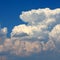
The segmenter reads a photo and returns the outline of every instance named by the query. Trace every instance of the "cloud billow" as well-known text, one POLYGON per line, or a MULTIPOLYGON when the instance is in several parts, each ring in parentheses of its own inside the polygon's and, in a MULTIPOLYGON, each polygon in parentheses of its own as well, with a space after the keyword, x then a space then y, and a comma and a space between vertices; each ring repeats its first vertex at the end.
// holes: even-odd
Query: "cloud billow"
POLYGON ((59 48, 60 40, 60 27, 59 29, 60 25, 60 8, 59 8, 52 10, 48 8, 43 8, 45 9, 33 9, 29 11, 25 11, 21 13, 23 14, 20 14, 20 17, 23 21, 29 23, 27 25, 25 24, 21 24, 17 26, 13 26, 15 27, 13 28, 11 34, 11 38, 6 38, 4 42, 2 43, 4 44, 0 44, 0 52, 7 51, 8 51, 12 54, 15 54, 21 56, 26 56, 27 55, 28 56, 34 53, 38 53, 42 51, 51 51, 57 49, 57 51, 60 51, 60 46, 59 48))

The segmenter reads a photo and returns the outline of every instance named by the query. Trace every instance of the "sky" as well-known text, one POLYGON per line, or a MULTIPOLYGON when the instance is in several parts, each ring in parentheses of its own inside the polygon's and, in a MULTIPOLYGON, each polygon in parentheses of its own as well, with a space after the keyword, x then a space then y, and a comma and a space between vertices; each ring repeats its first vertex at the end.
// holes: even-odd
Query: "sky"
POLYGON ((60 44, 60 1, 58 0, 0 0, 0 60, 59 60, 60 58, 60 46, 59 48, 60 44))

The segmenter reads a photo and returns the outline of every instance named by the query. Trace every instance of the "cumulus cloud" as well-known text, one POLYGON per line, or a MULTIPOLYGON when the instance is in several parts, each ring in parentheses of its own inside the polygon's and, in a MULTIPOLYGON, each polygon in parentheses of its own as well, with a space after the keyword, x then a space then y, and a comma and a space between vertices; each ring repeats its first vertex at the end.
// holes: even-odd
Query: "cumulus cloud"
POLYGON ((54 22, 53 23, 57 20, 58 23, 60 16, 59 18, 60 13, 60 9, 59 8, 52 10, 48 8, 44 8, 46 9, 39 9, 35 10, 33 9, 30 11, 22 12, 22 15, 21 13, 20 17, 23 21, 27 22, 32 25, 35 24, 33 25, 37 24, 41 24, 43 22, 47 24, 50 23, 54 22))
POLYGON ((27 55, 27 56, 33 53, 37 53, 41 51, 41 46, 39 42, 35 42, 23 41, 16 40, 13 47, 13 52, 11 53, 22 56, 23 54, 23 56, 27 55))
POLYGON ((53 40, 57 49, 60 50, 60 24, 59 24, 55 26, 49 34, 50 41, 51 40, 53 40))
POLYGON ((5 27, 1 29, 0 30, 0 44, 2 44, 6 38, 7 32, 7 28, 5 27))
POLYGON ((0 60, 7 60, 7 57, 5 56, 0 56, 0 60))
MULTIPOLYGON (((59 48, 60 42, 60 27, 59 29, 60 25, 60 8, 59 8, 52 10, 48 8, 43 8, 45 9, 33 9, 29 11, 23 11, 21 15, 20 13, 20 18, 25 22, 27 22, 27 24, 23 24, 16 26, 12 29, 11 36, 12 37, 4 39, 4 41, 0 46, 0 52, 4 52, 2 51, 8 52, 6 51, 11 52, 9 53, 16 55, 14 54, 21 56, 26 56, 27 54, 27 56, 32 54, 35 53, 40 53, 42 51, 51 51, 57 49, 57 52, 59 50, 60 52, 60 46, 59 48)), ((2 30, 0 34, 2 36, 6 36, 7 32, 7 28, 2 28, 4 29, 0 29, 2 30)), ((0 38, 1 41, 3 39, 1 38, 0 38)))

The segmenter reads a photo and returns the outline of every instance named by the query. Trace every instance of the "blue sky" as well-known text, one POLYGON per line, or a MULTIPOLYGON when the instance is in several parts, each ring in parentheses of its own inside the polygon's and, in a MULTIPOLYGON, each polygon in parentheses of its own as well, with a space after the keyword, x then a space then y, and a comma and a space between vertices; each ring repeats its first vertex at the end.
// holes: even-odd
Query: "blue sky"
MULTIPOLYGON (((39 36, 40 39, 40 36, 42 36, 41 40, 36 42, 36 45, 38 43, 38 47, 40 43, 39 42, 42 40, 43 40, 44 42, 41 42, 41 44, 43 45, 43 43, 46 42, 44 40, 48 41, 48 39, 50 39, 50 38, 52 39, 51 36, 55 39, 55 37, 51 35, 54 35, 54 33, 53 32, 56 32, 55 29, 60 27, 60 25, 57 25, 60 24, 60 21, 56 21, 57 23, 51 23, 51 25, 53 25, 51 26, 49 25, 47 29, 45 29, 45 27, 43 28, 42 33, 38 30, 39 32, 36 32, 36 33, 34 32, 35 31, 34 28, 32 32, 30 30, 28 30, 30 27, 29 26, 31 26, 33 28, 35 27, 38 28, 39 26, 38 26, 39 24, 38 22, 40 22, 41 23, 41 21, 38 20, 37 18, 39 17, 37 17, 34 19, 34 17, 32 17, 30 15, 28 15, 29 14, 29 10, 32 16, 35 16, 32 11, 32 10, 35 11, 33 9, 35 9, 36 11, 39 11, 39 9, 44 9, 44 11, 50 11, 50 10, 57 9, 57 8, 60 8, 60 1, 59 0, 0 0, 0 24, 1 24, 1 30, 4 30, 5 29, 6 30, 4 27, 6 27, 8 31, 7 34, 6 34, 6 31, 5 32, 4 31, 2 32, 4 35, 1 34, 0 32, 0 38, 4 41, 5 39, 4 38, 5 38, 5 34, 7 35, 6 40, 8 40, 9 42, 5 44, 9 44, 10 40, 13 39, 14 40, 14 38, 13 37, 17 38, 18 37, 19 40, 18 41, 20 41, 20 39, 25 42, 28 40, 29 44, 32 43, 32 44, 35 44, 35 41, 37 38, 39 36), (21 30, 19 31, 16 30, 16 33, 15 33, 15 29, 17 28, 18 30, 20 27, 21 29, 26 29, 26 31, 23 30, 22 33, 19 33, 19 32, 21 32, 21 30), (46 30, 47 31, 47 33, 44 35, 44 32, 46 30), (29 21, 31 17, 32 18, 32 22, 29 21), (34 34, 32 35, 32 37, 29 34, 31 34, 33 32, 34 34), (33 21, 33 20, 37 19, 38 21, 33 21), (49 37, 47 37, 48 36, 48 31, 50 35, 49 35, 49 37), (33 25, 32 22, 37 25, 33 25), (24 36, 30 36, 28 38, 24 36), (49 8, 49 9, 45 9, 45 8, 49 8), (30 39, 28 39, 28 38, 31 37, 30 39), (23 14, 22 11, 24 11, 23 14), (1 36, 4 36, 1 38, 1 36), (15 26, 17 27, 15 28, 15 26), (25 33, 23 33, 24 31, 25 33), (30 42, 29 40, 31 40, 30 42), (31 24, 31 25, 28 24, 31 24), (23 28, 26 27, 26 28, 23 28), (26 40, 26 41, 23 40, 26 40), (28 12, 26 13, 26 12, 28 12), (26 19, 28 19, 26 20, 26 19), (52 27, 52 26, 54 26, 52 27), (10 35, 10 34, 12 34, 10 35), (11 37, 11 36, 13 36, 11 37), (23 36, 21 37, 21 36, 23 36), (43 38, 43 37, 45 37, 43 38), (26 15, 25 15, 26 14, 26 15), (29 17, 29 18, 28 18, 29 17), (59 23, 58 23, 59 22, 59 23), (26 25, 27 24, 27 25, 26 25), (50 27, 51 27, 51 28, 50 27), (12 31, 13 30, 13 31, 12 31), (30 32, 29 32, 30 31, 30 32), (19 33, 19 34, 18 34, 19 33), (41 33, 41 34, 40 34, 41 33), (34 36, 33 36, 34 35, 34 36), (9 40, 8 39, 9 39, 9 40), (34 40, 35 39, 35 40, 34 40)), ((51 44, 55 43, 55 45, 53 46, 53 45, 52 45, 54 49, 54 46, 56 45, 57 48, 56 49, 55 51, 53 50, 52 51, 50 49, 51 47, 48 48, 48 51, 44 51, 44 50, 42 52, 39 51, 38 53, 36 53, 34 52, 35 50, 29 56, 26 56, 24 57, 24 56, 21 56, 18 54, 18 55, 15 55, 15 53, 14 54, 13 53, 11 54, 9 53, 11 51, 8 49, 8 52, 5 52, 3 51, 3 53, 0 53, 0 56, 5 56, 8 58, 7 60, 11 59, 10 60, 45 60, 46 59, 46 60, 59 60, 60 59, 60 53, 59 53, 60 52, 60 47, 59 46, 60 43, 57 43, 57 42, 60 42, 60 41, 58 41, 59 39, 57 39, 57 38, 60 38, 58 36, 55 41, 57 40, 56 44, 55 42, 52 42, 51 44), (59 52, 57 52, 56 50, 59 50, 59 52), (57 44, 59 44, 57 45, 57 44), (53 52, 54 51, 54 52, 53 52)), ((41 16, 41 18, 39 18, 39 19, 43 20, 43 18, 45 19, 46 17, 43 17, 43 16, 46 16, 44 15, 45 13, 43 11, 42 16, 40 15, 39 16, 41 16), (41 18, 42 18, 42 19, 41 18)), ((53 18, 57 20, 59 20, 59 17, 58 18, 55 18, 55 14, 53 18)), ((51 46, 51 45, 48 45, 48 44, 50 44, 50 42, 47 42, 47 44, 44 44, 49 46, 51 46)), ((57 33, 55 35, 59 35, 60 33, 59 29, 57 31, 59 31, 59 34, 57 33)), ((56 10, 56 12, 60 13, 60 11, 59 10, 56 10)), ((22 55, 24 55, 25 52, 24 51, 22 55)), ((58 13, 57 16, 60 16, 58 13)), ((43 23, 43 25, 47 23, 43 23)), ((17 42, 16 44, 20 44, 17 42)), ((15 43, 17 40, 16 41, 13 41, 15 43)), ((3 42, 3 44, 6 42, 3 42)), ((10 48, 10 45, 9 45, 9 48, 10 48)), ((21 42, 23 44, 23 42, 21 42)), ((52 20, 55 21, 52 19, 52 20)), ((54 40, 51 40, 54 41, 54 40)), ((30 52, 28 53, 29 54, 30 52)), ((51 15, 52 16, 52 14, 51 15)), ((34 48, 34 46, 33 47, 34 48)), ((14 52, 12 51, 12 52, 14 52)), ((41 10, 42 11, 42 10, 41 10)), ((38 13, 37 13, 38 14, 38 13)), ((48 14, 49 15, 49 14, 48 14)), ((48 18, 47 19, 48 19, 48 18)), ((46 20, 47 21, 47 20, 46 20)), ((39 40, 39 39, 38 39, 39 40)), ((6 47, 7 48, 7 47, 6 47)), ((16 49, 17 50, 17 49, 16 49)))
POLYGON ((58 0, 51 0, 53 1, 47 0, 25 0, 27 1, 21 0, 0 0, 0 23, 3 28, 4 26, 8 27, 9 32, 11 32, 11 29, 16 25, 22 24, 25 23, 21 21, 19 17, 20 13, 23 11, 25 11, 33 9, 43 8, 47 8, 47 7, 52 9, 59 8, 60 6, 60 1, 58 0))

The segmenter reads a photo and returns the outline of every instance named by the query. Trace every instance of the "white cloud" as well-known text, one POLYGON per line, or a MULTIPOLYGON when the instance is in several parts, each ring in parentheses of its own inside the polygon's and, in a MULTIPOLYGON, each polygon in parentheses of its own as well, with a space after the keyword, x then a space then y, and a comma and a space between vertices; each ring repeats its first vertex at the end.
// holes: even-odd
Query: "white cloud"
POLYGON ((55 26, 49 34, 49 36, 50 40, 54 41, 56 48, 56 49, 60 50, 60 24, 59 24, 55 26))
POLYGON ((0 30, 0 44, 2 44, 6 38, 7 32, 7 28, 5 27, 1 29, 0 30))
POLYGON ((16 40, 13 47, 12 53, 18 55, 22 56, 23 55, 27 55, 27 56, 33 53, 37 53, 41 51, 41 46, 39 42, 35 42, 23 41, 16 40))
MULTIPOLYGON (((8 39, 7 37, 3 42, 4 43, 0 45, 0 52, 7 51, 8 51, 12 54, 14 54, 22 56, 23 55, 24 56, 28 55, 27 56, 34 53, 38 53, 42 51, 48 51, 46 50, 51 51, 57 49, 57 52, 59 50, 60 52, 60 46, 59 48, 60 42, 60 27, 59 29, 60 25, 60 8, 59 8, 52 10, 48 8, 44 8, 46 9, 41 9, 33 10, 35 9, 28 11, 21 12, 23 13, 20 15, 20 17, 24 22, 28 22, 28 24, 24 24, 16 26, 12 29, 11 36, 12 37, 8 39)), ((7 33, 7 29, 5 28, 0 30, 2 30, 2 32, 0 34, 1 35, 3 36, 1 37, 6 36, 7 33)), ((0 36, 0 41, 2 39, 0 36)))
MULTIPOLYGON (((54 20, 55 20, 54 23, 58 18, 59 21, 60 16, 59 18, 60 14, 60 9, 56 9, 52 10, 48 8, 44 8, 46 9, 41 9, 33 10, 33 9, 30 11, 22 12, 22 15, 21 13, 20 18, 25 22, 29 22, 27 23, 32 25, 41 24, 44 20, 45 22, 44 23, 46 23, 46 22, 47 21, 52 20, 50 22, 54 22, 53 21, 54 20)), ((48 22, 47 24, 50 23, 48 22)))
MULTIPOLYGON (((55 47, 55 42, 51 39, 49 38, 51 37, 49 37, 52 30, 57 24, 60 24, 60 9, 59 8, 52 10, 48 8, 44 8, 46 9, 39 9, 35 10, 33 9, 29 11, 26 11, 22 12, 21 16, 20 14, 20 18, 25 22, 29 22, 28 23, 27 25, 22 24, 24 25, 19 25, 14 27, 11 34, 11 38, 13 38, 13 37, 17 39, 19 40, 26 41, 26 40, 29 41, 34 41, 32 42, 39 41, 40 43, 43 42, 45 43, 42 43, 43 47, 41 45, 43 51, 44 50, 53 50, 55 47), (25 34, 24 35, 24 33, 25 33, 25 34), (18 37, 19 38, 17 38, 17 37, 18 37)), ((53 31, 53 33, 54 33, 54 32, 53 31)))
POLYGON ((4 34, 7 34, 7 28, 5 26, 2 30, 1 28, 1 32, 4 34))

